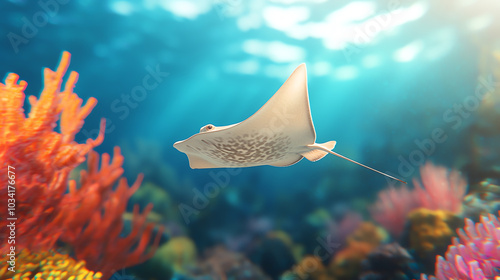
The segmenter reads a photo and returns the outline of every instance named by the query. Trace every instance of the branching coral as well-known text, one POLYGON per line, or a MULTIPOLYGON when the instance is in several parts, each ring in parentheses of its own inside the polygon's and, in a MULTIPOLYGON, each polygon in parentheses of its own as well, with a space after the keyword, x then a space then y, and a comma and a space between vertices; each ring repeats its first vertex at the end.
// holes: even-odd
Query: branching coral
MULTIPOLYGON (((500 268, 500 222, 498 218, 491 214, 487 217, 485 216, 481 217, 481 222, 475 224, 469 219, 465 220, 466 226, 458 231, 459 238, 453 238, 453 244, 449 246, 444 258, 439 256, 436 263, 436 277, 429 277, 429 279, 436 279, 442 280, 449 279, 470 279, 475 280, 500 279, 497 272, 500 268)), ((420 279, 428 279, 428 277, 423 274, 420 279)))
MULTIPOLYGON (((59 66, 55 72, 48 69, 44 69, 44 88, 39 99, 30 96, 31 111, 27 118, 22 110, 25 97, 24 93, 27 83, 23 81, 18 82, 17 74, 9 74, 5 80, 5 84, 0 84, 0 178, 7 178, 8 166, 15 171, 15 192, 16 208, 11 215, 17 219, 16 250, 27 249, 34 251, 46 251, 52 249, 58 240, 70 245, 78 259, 86 261, 89 268, 103 272, 103 278, 109 277, 114 270, 139 263, 152 256, 154 250, 146 252, 153 226, 146 223, 146 217, 153 205, 148 206, 141 215, 137 206, 134 210, 133 231, 125 238, 119 237, 123 225, 121 217, 124 211, 128 200, 141 183, 141 175, 130 189, 125 179, 120 179, 123 173, 122 165, 123 161, 119 148, 115 148, 115 154, 111 163, 109 154, 103 154, 100 169, 98 155, 90 150, 103 141, 103 121, 99 135, 95 140, 89 139, 85 144, 79 144, 74 141, 75 136, 82 126, 84 120, 96 104, 96 99, 92 98, 82 107, 82 100, 72 91, 79 75, 73 71, 66 82, 64 90, 61 91, 62 80, 69 65, 70 56, 69 52, 64 52, 59 66), (84 161, 88 153, 88 171, 82 171, 79 186, 74 180, 68 181, 69 172, 84 161), (55 131, 58 119, 60 133, 55 131), (114 184, 119 180, 118 187, 113 191, 114 184)), ((0 224, 0 235, 3 239, 7 237, 6 219, 1 219, 0 224)), ((3 240, 0 246, 0 252, 5 253, 7 241, 3 240)), ((7 184, 0 184, 0 193, 7 193, 7 184)), ((158 246, 161 229, 155 240, 153 248, 158 246)))
MULTIPOLYGON (((95 273, 86 269, 84 261, 77 262, 67 255, 61 254, 51 251, 43 251, 39 253, 32 253, 28 250, 24 249, 17 257, 18 267, 16 267, 16 273, 11 272, 4 267, 0 269, 0 279, 26 280, 33 279, 58 279, 62 280, 71 279, 84 279, 88 280, 97 279, 101 279, 102 275, 100 272, 95 273)), ((6 263, 8 256, 0 259, 0 263, 6 263)))
MULTIPOLYGON (((72 90, 79 74, 72 72, 66 84, 64 91, 60 91, 63 77, 69 65, 69 53, 65 52, 56 73, 48 69, 44 69, 45 85, 39 99, 33 96, 28 99, 32 108, 27 119, 22 109, 25 98, 24 90, 28 84, 24 81, 18 82, 18 76, 12 73, 7 76, 5 83, 0 85, 0 178, 7 178, 8 166, 15 168, 16 204, 15 215, 23 222, 18 224, 18 248, 31 247, 39 247, 31 249, 50 249, 61 233, 59 229, 49 226, 43 226, 51 223, 57 213, 54 208, 60 204, 67 187, 67 177, 70 171, 85 160, 84 156, 95 146, 100 144, 103 139, 103 132, 94 140, 89 139, 86 144, 79 144, 73 141, 75 135, 83 124, 83 120, 97 103, 93 97, 81 108, 82 101, 72 90), (61 134, 53 131, 59 116, 61 116, 60 128, 61 134)), ((0 234, 4 234, 6 220, 0 221, 0 234)), ((0 184, 0 193, 7 193, 7 184, 0 184)), ((2 242, 1 246, 7 244, 2 242)))
POLYGON ((402 233, 407 215, 413 210, 419 208, 425 208, 433 210, 446 210, 456 213, 460 211, 467 186, 465 179, 455 170, 449 171, 445 168, 440 166, 436 166, 429 162, 420 168, 422 184, 414 178, 413 182, 416 187, 412 190, 405 186, 403 186, 397 189, 393 188, 380 192, 378 200, 371 209, 372 218, 390 231, 393 235, 398 236, 402 233))

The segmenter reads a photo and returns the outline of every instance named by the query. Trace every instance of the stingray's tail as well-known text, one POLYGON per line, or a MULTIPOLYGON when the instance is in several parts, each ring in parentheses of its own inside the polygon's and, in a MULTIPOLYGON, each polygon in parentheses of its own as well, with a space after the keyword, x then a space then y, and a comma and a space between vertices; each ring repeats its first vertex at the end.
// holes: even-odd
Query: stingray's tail
POLYGON ((407 185, 407 182, 377 170, 346 157, 330 150, 335 146, 336 142, 335 141, 331 141, 324 144, 316 144, 310 145, 308 146, 315 149, 301 155, 312 161, 306 154, 310 154, 312 155, 321 153, 322 154, 319 158, 315 159, 318 160, 325 156, 328 153, 332 154, 339 157, 347 160, 361 166, 371 170, 385 176, 403 183, 407 185), (332 147, 330 143, 334 143, 332 147))

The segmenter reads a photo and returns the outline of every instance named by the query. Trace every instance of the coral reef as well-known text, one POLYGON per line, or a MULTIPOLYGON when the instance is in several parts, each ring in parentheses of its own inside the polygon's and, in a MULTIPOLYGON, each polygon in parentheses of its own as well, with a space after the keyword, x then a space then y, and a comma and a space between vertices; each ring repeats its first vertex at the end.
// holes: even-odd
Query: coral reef
POLYGON ((403 231, 407 215, 413 210, 419 208, 425 208, 433 210, 445 210, 457 213, 461 211, 462 202, 466 192, 467 183, 463 177, 455 170, 448 171, 445 167, 436 166, 430 162, 428 162, 420 168, 422 185, 417 179, 412 180, 415 187, 412 191, 407 186, 403 186, 397 189, 390 188, 379 193, 377 202, 371 208, 371 212, 373 219, 383 226, 394 236, 399 237, 403 231))
POLYGON ((160 247, 157 251, 155 255, 150 261, 155 262, 161 263, 161 266, 170 267, 174 271, 178 273, 184 274, 190 269, 195 266, 197 255, 197 250, 195 245, 192 240, 187 237, 176 237, 171 239, 165 244, 160 247))
POLYGON ((347 247, 338 252, 332 260, 328 268, 331 272, 334 278, 339 280, 346 279, 354 279, 359 276, 361 269, 361 263, 373 249, 380 245, 380 243, 387 239, 387 234, 380 228, 369 222, 363 222, 347 239, 347 247))
POLYGON ((280 230, 276 230, 268 233, 267 234, 268 238, 281 240, 287 247, 292 254, 295 260, 295 261, 299 261, 302 258, 304 249, 302 245, 293 243, 293 240, 289 234, 284 231, 280 230))
POLYGON ((481 221, 475 224, 469 219, 465 219, 465 227, 458 231, 459 238, 453 238, 452 245, 449 246, 444 258, 441 256, 437 256, 435 276, 428 277, 422 274, 421 279, 445 280, 446 279, 494 279, 498 279, 498 271, 500 268, 500 248, 498 245, 500 242, 500 222, 498 218, 491 214, 490 215, 481 217, 481 221))
POLYGON ((256 241, 255 247, 249 254, 250 260, 261 268, 265 274, 269 275, 271 278, 276 279, 287 270, 291 269, 296 262, 296 258, 300 253, 300 248, 295 248, 299 251, 294 255, 294 245, 290 236, 286 233, 282 231, 269 232, 268 235, 256 241))
POLYGON ((413 183, 415 187, 413 194, 415 197, 417 206, 433 210, 445 210, 457 213, 461 211, 462 204, 467 188, 467 181, 462 177, 458 171, 454 170, 448 171, 447 168, 433 165, 431 162, 428 162, 420 168, 422 185, 417 179, 413 179, 413 183))
MULTIPOLYGON (((24 81, 18 81, 18 76, 12 73, 7 76, 4 84, 0 84, 0 126, 2 130, 0 137, 0 159, 1 165, 0 176, 7 179, 8 165, 15 169, 16 207, 15 215, 24 222, 18 225, 18 250, 28 246, 32 249, 50 249, 62 232, 52 221, 61 212, 56 212, 54 208, 62 204, 62 200, 67 189, 67 179, 70 171, 85 160, 85 155, 94 147, 100 144, 103 140, 103 130, 95 140, 90 139, 84 144, 78 144, 72 140, 81 127, 84 119, 90 112, 97 102, 94 98, 90 98, 86 105, 81 108, 82 100, 72 91, 78 77, 77 72, 72 72, 66 83, 65 90, 60 91, 63 77, 69 65, 69 53, 64 52, 61 61, 56 73, 46 68, 44 72, 44 88, 39 99, 33 96, 29 97, 31 111, 27 119, 23 111, 23 105, 25 98, 24 90, 28 84, 24 81), (60 134, 53 130, 60 115, 60 134)), ((4 234, 6 220, 1 220, 0 225, 0 234, 4 234)), ((7 193, 7 185, 3 184, 0 188, 1 193, 7 193)), ((1 246, 7 244, 2 242, 1 246)))
POLYGON ((455 236, 454 229, 463 226, 462 219, 450 212, 441 210, 432 210, 421 208, 411 212, 409 215, 409 244, 410 248, 414 249, 419 257, 424 258, 430 256, 434 257, 437 254, 442 254, 450 243, 453 236, 455 236))
POLYGON ((333 279, 331 274, 323 264, 321 260, 317 257, 308 255, 303 258, 298 264, 294 266, 292 270, 284 273, 280 279, 283 280, 294 280, 298 279, 305 280, 322 280, 333 279))
POLYGON ((486 215, 489 213, 494 213, 500 211, 500 186, 495 183, 493 179, 485 179, 471 187, 472 191, 464 198, 464 213, 465 217, 471 218, 476 221, 478 221, 481 215, 486 215))
POLYGON ((337 220, 333 220, 333 219, 328 222, 328 234, 336 239, 340 243, 344 242, 345 240, 352 232, 358 228, 363 221, 362 215, 352 210, 348 210, 341 214, 343 215, 337 220))
POLYGON ((413 259, 409 253, 397 243, 391 243, 389 244, 382 244, 370 253, 367 258, 362 263, 363 272, 360 279, 364 280, 373 279, 415 279, 410 265, 413 261, 413 259))
POLYGON ((388 239, 388 236, 386 231, 370 222, 362 222, 358 227, 352 234, 347 237, 347 241, 348 245, 355 243, 362 242, 367 243, 374 247, 378 246, 382 242, 388 239))
POLYGON ((355 242, 350 244, 345 248, 338 253, 337 253, 332 261, 329 265, 329 269, 332 273, 335 279, 343 280, 356 279, 359 275, 361 271, 361 263, 375 247, 370 244, 365 242, 355 242))
POLYGON ((371 214, 374 220, 383 226, 392 234, 397 237, 399 237, 403 231, 406 221, 407 214, 417 207, 415 201, 412 191, 405 185, 398 188, 391 186, 387 189, 382 191, 378 194, 378 199, 371 209, 371 214))
MULTIPOLYGON (((77 262, 67 255, 57 253, 53 251, 42 251, 38 253, 33 253, 26 249, 20 252, 17 256, 17 262, 16 273, 9 271, 4 267, 0 269, 0 279, 26 280, 31 279, 58 279, 62 280, 71 279, 101 279, 103 275, 99 272, 95 273, 86 269, 84 261, 77 262)), ((6 263, 9 257, 5 255, 5 257, 0 258, 0 263, 6 263)))
MULTIPOLYGON (((108 154, 103 154, 99 165, 99 155, 91 150, 103 141, 105 123, 102 121, 100 135, 94 140, 90 139, 84 144, 78 144, 73 139, 83 124, 84 120, 96 104, 96 99, 92 98, 81 108, 82 100, 72 91, 79 75, 72 71, 61 92, 62 81, 69 64, 70 56, 69 52, 64 52, 59 66, 55 72, 48 69, 44 69, 44 88, 39 99, 33 96, 28 97, 31 109, 27 118, 22 110, 25 97, 24 91, 27 85, 26 81, 19 81, 16 74, 9 74, 5 80, 5 84, 0 84, 0 125, 1 129, 0 140, 0 176, 7 178, 8 169, 14 171, 15 175, 10 187, 3 183, 0 187, 0 192, 5 193, 15 188, 16 209, 11 214, 23 222, 16 224, 16 250, 27 249, 35 252, 46 251, 55 248, 56 242, 62 242, 70 246, 78 260, 85 260, 89 269, 102 272, 105 280, 116 270, 142 262, 152 256, 158 244, 160 233, 156 237, 151 250, 147 250, 153 226, 145 221, 153 205, 149 205, 140 215, 138 207, 134 207, 133 230, 127 237, 120 237, 123 225, 122 217, 128 200, 140 185, 142 178, 141 174, 133 185, 129 187, 125 178, 121 178, 123 158, 117 146, 114 151, 114 156, 112 160, 108 154), (84 161, 87 154, 88 171, 82 170, 79 183, 74 180, 68 180, 70 172, 84 161), (58 127, 59 133, 53 129, 58 127), (118 186, 113 189, 118 180, 118 186)), ((6 219, 1 219, 0 224, 0 236, 7 236, 6 219)), ((1 253, 7 252, 6 242, 1 242, 1 253)))
POLYGON ((263 273, 260 269, 242 255, 238 253, 230 251, 223 247, 216 247, 205 251, 206 257, 201 262, 198 268, 192 271, 193 274, 201 279, 213 279, 228 280, 230 279, 267 280, 271 279, 263 273))
POLYGON ((162 218, 163 221, 167 221, 171 222, 176 221, 180 221, 179 212, 176 205, 171 197, 169 193, 162 188, 155 184, 150 182, 144 182, 141 186, 134 194, 130 199, 130 203, 134 204, 145 205, 151 204, 154 205, 152 211, 159 214, 162 218))

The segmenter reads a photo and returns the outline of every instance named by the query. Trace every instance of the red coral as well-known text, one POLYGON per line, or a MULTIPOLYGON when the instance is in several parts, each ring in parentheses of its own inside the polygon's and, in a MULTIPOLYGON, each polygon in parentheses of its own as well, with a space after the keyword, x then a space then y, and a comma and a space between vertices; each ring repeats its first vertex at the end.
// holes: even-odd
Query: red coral
MULTIPOLYGON (((32 251, 53 249, 57 240, 71 245, 78 259, 86 261, 89 268, 103 272, 105 278, 111 276, 114 270, 140 263, 152 256, 158 244, 162 229, 157 233, 152 250, 146 252, 153 228, 152 224, 146 223, 146 216, 151 210, 151 204, 140 215, 136 206, 134 209, 133 230, 126 238, 118 237, 123 227, 122 217, 128 200, 139 186, 142 179, 142 174, 130 189, 124 178, 120 179, 123 173, 122 165, 123 161, 119 148, 115 148, 114 157, 111 163, 109 154, 103 154, 101 166, 99 170, 99 156, 91 150, 103 141, 105 124, 101 121, 101 131, 96 140, 89 139, 85 144, 77 144, 73 138, 83 125, 84 120, 96 104, 96 99, 92 98, 82 107, 82 100, 72 91, 79 75, 75 72, 71 73, 66 83, 64 90, 60 92, 63 78, 69 64, 70 56, 69 52, 64 52, 57 71, 44 70, 44 88, 39 99, 32 96, 28 99, 32 109, 27 118, 23 111, 24 93, 27 83, 23 81, 18 82, 17 74, 9 74, 5 80, 5 84, 0 84, 0 178, 7 180, 8 167, 15 172, 15 193, 16 207, 12 214, 17 218, 16 227, 16 251, 26 248, 32 251), (70 172, 84 161, 88 153, 88 171, 82 171, 80 186, 74 181, 70 181, 68 194, 68 177, 70 172), (54 131, 59 118, 60 133, 54 131), (113 187, 119 179, 118 187, 113 192, 113 187)), ((0 222, 0 252, 5 253, 7 249, 7 220, 3 218, 0 222)), ((0 193, 7 193, 7 184, 0 184, 0 193)))
POLYGON ((382 191, 378 194, 378 200, 371 209, 372 218, 382 225, 395 236, 399 236, 403 230, 407 215, 413 210, 419 208, 425 208, 433 210, 447 210, 455 213, 459 212, 466 192, 467 183, 459 173, 455 170, 449 171, 444 167, 433 165, 430 161, 420 168, 422 182, 422 186, 417 179, 413 180, 415 187, 412 191, 407 186, 403 186, 397 189, 393 187, 382 191))

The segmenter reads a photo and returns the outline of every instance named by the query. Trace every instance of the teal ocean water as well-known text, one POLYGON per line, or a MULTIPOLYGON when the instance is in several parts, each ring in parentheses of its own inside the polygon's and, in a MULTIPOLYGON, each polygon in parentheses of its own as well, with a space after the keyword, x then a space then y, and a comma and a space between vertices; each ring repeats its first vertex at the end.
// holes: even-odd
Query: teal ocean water
MULTIPOLYGON (((63 50, 71 53, 70 69, 81 74, 74 91, 83 99, 97 97, 98 103, 75 140, 81 142, 97 136, 100 119, 106 118, 107 123, 104 143, 95 150, 110 153, 115 145, 121 146, 125 159, 125 175, 131 182, 140 172, 145 174, 145 181, 168 194, 168 200, 155 202, 147 195, 132 200, 126 208, 132 212, 132 202, 144 207, 151 201, 172 215, 158 222, 170 228, 161 244, 173 236, 187 236, 194 242, 200 257, 206 249, 223 244, 245 255, 275 280, 300 259, 286 259, 280 249, 265 251, 255 237, 282 230, 308 254, 313 254, 317 237, 330 233, 328 225, 339 223, 347 213, 359 213, 362 220, 371 220, 370 210, 379 192, 396 182, 331 154, 314 163, 305 159, 289 167, 260 166, 235 170, 219 169, 190 169, 187 156, 173 148, 174 143, 196 134, 206 124, 222 126, 238 123, 249 117, 271 98, 298 65, 306 63, 310 106, 318 142, 338 141, 334 151, 374 168, 410 182, 420 176, 419 168, 427 162, 460 171, 470 186, 488 178, 498 179, 499 155, 498 137, 500 42, 499 2, 495 1, 368 0, 364 1, 238 0, 156 0, 136 1, 116 0, 96 1, 42 0, 38 1, 11 0, 0 3, 0 73, 14 72, 28 82, 27 95, 38 95, 42 86, 41 69, 46 66, 54 70, 63 50), (283 260, 271 266, 265 258, 283 260)), ((185 270, 179 270, 178 275, 191 275, 185 270)), ((272 243, 269 248, 282 248, 272 243)), ((338 244, 346 244, 340 236, 338 244)))

